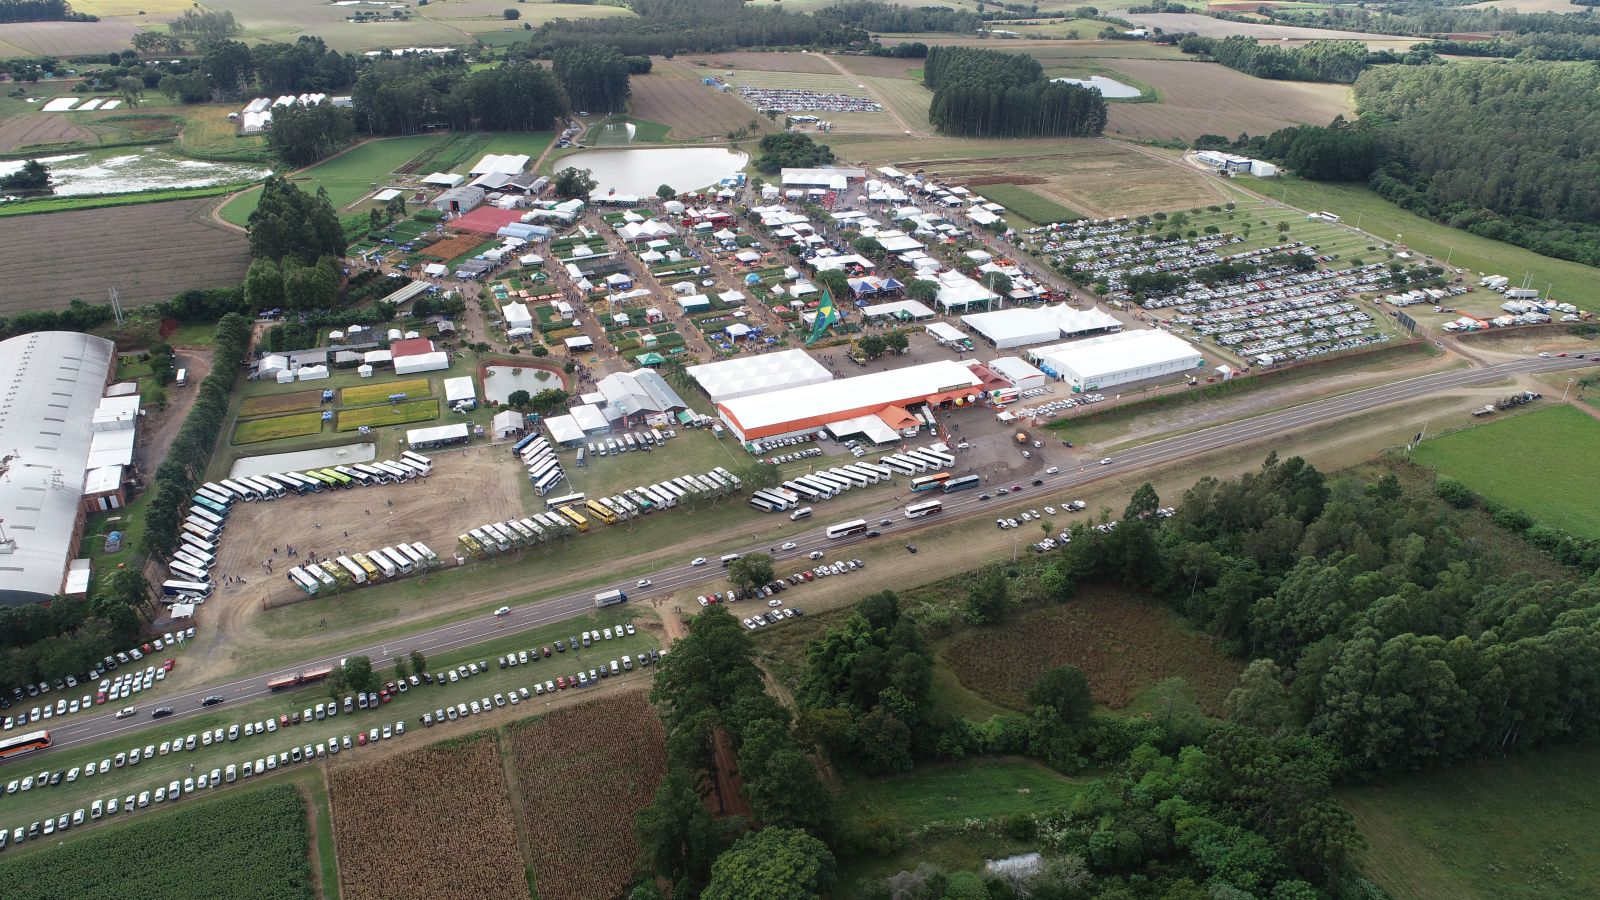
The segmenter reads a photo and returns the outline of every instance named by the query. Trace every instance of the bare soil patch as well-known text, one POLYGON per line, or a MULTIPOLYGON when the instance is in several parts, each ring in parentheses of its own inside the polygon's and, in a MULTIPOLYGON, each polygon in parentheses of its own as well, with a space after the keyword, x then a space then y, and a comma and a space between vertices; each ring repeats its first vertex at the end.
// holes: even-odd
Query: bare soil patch
POLYGON ((87 54, 116 52, 130 48, 133 36, 140 30, 131 22, 114 19, 103 19, 97 22, 38 22, 12 23, 5 26, 4 37, 6 42, 33 51, 36 55, 62 57, 87 54))
POLYGON ((839 65, 852 72, 863 76, 911 80, 910 72, 921 68, 921 60, 865 56, 841 55, 833 58, 839 65))
POLYGON ((1240 133, 1265 134, 1296 124, 1325 125, 1338 115, 1353 113, 1352 91, 1346 86, 1259 79, 1214 63, 1143 59, 1104 60, 1105 67, 1152 86, 1161 94, 1159 103, 1110 103, 1107 133, 1187 141, 1206 133, 1234 136, 1240 133))
POLYGON ((485 242, 485 237, 479 234, 463 232, 458 232, 452 236, 444 238, 429 245, 420 251, 422 256, 443 261, 447 261, 470 251, 485 242))
POLYGON ((71 143, 97 143, 97 137, 94 132, 64 115, 35 112, 0 121, 0 152, 9 152, 30 147, 71 143))
POLYGON ((184 289, 221 287, 238 283, 248 264, 248 243, 245 235, 218 227, 207 215, 214 199, 202 198, 116 207, 0 218, 0 283, 6 286, 0 298, 0 315, 31 309, 63 309, 74 297, 96 303, 105 302, 107 289, 115 286, 125 307, 165 300, 184 289))
POLYGON ((750 51, 698 54, 689 60, 691 64, 719 70, 788 72, 820 74, 831 74, 835 71, 821 54, 796 52, 781 52, 771 53, 750 51))
MULTIPOLYGON (((766 120, 758 118, 754 110, 732 93, 724 93, 702 83, 700 75, 682 61, 656 58, 651 74, 632 78, 632 113, 638 118, 669 125, 673 140, 688 140, 719 137, 744 126, 754 119, 759 119, 765 127, 766 120)), ((735 54, 740 55, 765 56, 770 54, 735 54)))

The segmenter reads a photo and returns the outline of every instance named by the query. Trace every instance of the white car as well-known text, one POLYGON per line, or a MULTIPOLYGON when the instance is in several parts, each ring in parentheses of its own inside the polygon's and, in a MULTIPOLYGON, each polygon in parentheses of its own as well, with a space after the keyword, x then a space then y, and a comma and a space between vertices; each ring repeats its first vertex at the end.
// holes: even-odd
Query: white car
POLYGON ((707 562, 706 557, 697 557, 692 560, 691 561, 690 565, 694 567, 704 566, 707 562))
POLYGON ((651 579, 641 579, 635 584, 639 588, 647 588, 653 585, 651 579))
POLYGON ((1058 474, 1060 470, 1058 466, 1051 466, 1045 470, 1045 474, 1050 475, 1058 474))
POLYGON ((797 545, 796 543, 791 541, 783 543, 780 548, 781 549, 786 551, 796 549, 797 545))
POLYGON ((1112 460, 1108 457, 1101 459, 1099 464, 1103 466, 1111 465, 1112 460))
POLYGON ((824 554, 823 550, 814 550, 809 553, 809 559, 815 560, 823 558, 824 554))

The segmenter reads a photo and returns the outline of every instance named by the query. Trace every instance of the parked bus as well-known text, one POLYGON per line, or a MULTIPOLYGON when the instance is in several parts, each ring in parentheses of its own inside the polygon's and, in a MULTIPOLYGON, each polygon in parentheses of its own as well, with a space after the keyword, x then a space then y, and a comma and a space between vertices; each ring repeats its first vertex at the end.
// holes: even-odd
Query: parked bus
POLYGON ((922 492, 940 489, 944 484, 950 480, 950 473, 941 471, 930 475, 915 477, 911 482, 910 487, 913 492, 922 492))
POLYGON ((471 557, 482 557, 486 555, 486 551, 482 544, 468 533, 458 534, 458 542, 467 552, 471 557))
POLYGON ((369 579, 365 568, 357 564, 347 556, 340 556, 334 562, 343 569, 356 584, 365 584, 369 579))
POLYGON ((307 574, 319 580, 322 584, 332 587, 338 584, 337 579, 320 565, 311 562, 303 567, 307 574))
POLYGON ((569 505, 583 503, 586 498, 585 494, 579 492, 545 500, 547 510, 569 505))
POLYGON ((372 549, 361 555, 378 568, 386 578, 394 578, 399 574, 399 570, 380 549, 372 549))
POLYGON ((819 478, 815 475, 800 475, 793 480, 797 483, 809 487, 812 491, 821 495, 821 499, 831 498, 840 492, 837 486, 829 481, 819 478))
POLYGON ((51 746, 52 740, 48 731, 40 730, 19 735, 15 737, 0 738, 0 760, 22 756, 29 753, 45 749, 51 746))
POLYGON ((186 580, 200 582, 209 581, 209 572, 175 559, 169 561, 167 565, 169 572, 174 576, 179 576, 186 580))
POLYGON ((439 558, 436 554, 423 543, 414 541, 410 545, 417 553, 421 554, 424 559, 430 563, 437 563, 439 558))
POLYGON ((181 544, 206 552, 214 556, 216 552, 216 546, 214 542, 188 531, 182 531, 179 536, 181 544))
POLYGON ((904 514, 907 519, 912 519, 940 513, 943 508, 942 501, 936 499, 919 502, 905 507, 904 514))
POLYGON ((781 511, 782 507, 760 493, 752 495, 748 500, 747 504, 758 511, 769 513, 781 511))
POLYGON ((190 507, 189 516, 198 518, 216 525, 219 529, 223 527, 225 521, 224 517, 211 510, 200 505, 195 505, 190 507))
POLYGON ((277 486, 281 493, 293 492, 296 496, 305 494, 308 488, 297 480, 281 473, 273 473, 261 476, 263 480, 267 481, 277 486))
POLYGON ((854 464, 841 467, 841 471, 847 474, 858 476, 865 479, 867 484, 875 484, 882 480, 882 477, 877 470, 854 464))
POLYGON ((322 584, 299 567, 292 567, 287 574, 288 580, 310 596, 316 596, 322 584))
POLYGON ((193 560, 201 567, 208 568, 215 564, 215 554, 197 547, 191 544, 182 544, 175 549, 174 553, 181 553, 193 560))
POLYGON ((837 475, 848 479, 857 487, 864 487, 877 481, 874 477, 870 479, 864 474, 846 467, 840 467, 830 470, 830 472, 837 475))
POLYGON ((519 454, 523 449, 537 440, 543 439, 541 435, 536 431, 526 435, 513 444, 510 451, 514 454, 519 454))
POLYGON ((941 461, 944 467, 948 468, 955 466, 955 458, 951 453, 931 447, 927 448, 923 448, 923 452, 936 458, 941 461))
POLYGON ((228 511, 228 507, 220 502, 208 498, 202 494, 198 493, 191 497, 192 502, 196 508, 200 508, 216 514, 220 516, 226 515, 228 511))
POLYGON ((428 565, 425 557, 410 544, 406 543, 400 543, 396 545, 396 550, 403 554, 414 570, 424 568, 428 565))
POLYGON ((528 467, 529 478, 536 483, 550 473, 560 469, 560 462, 554 459, 551 459, 546 462, 528 467))
POLYGON ((430 473, 433 465, 431 458, 413 451, 407 450, 401 453, 400 458, 405 461, 421 469, 423 475, 425 476, 430 473))
POLYGON ((210 500, 221 505, 225 508, 230 508, 235 501, 234 494, 226 489, 208 484, 196 488, 196 494, 205 497, 210 500))
POLYGON ((401 573, 408 574, 412 572, 413 568, 411 559, 393 546, 382 548, 381 552, 389 559, 391 563, 399 569, 401 573))
POLYGON ((782 488, 796 495, 797 499, 810 503, 814 503, 826 498, 823 494, 808 486, 792 480, 783 483, 782 488))
POLYGON ((592 499, 585 502, 584 508, 595 517, 606 524, 615 524, 618 518, 615 512, 597 500, 592 499))
POLYGON ((319 480, 298 472, 287 472, 279 475, 279 479, 286 479, 298 484, 307 492, 313 493, 321 491, 325 485, 319 480))
POLYGON ((219 535, 219 531, 212 524, 196 519, 185 520, 182 527, 183 533, 192 535, 203 540, 214 542, 219 535))
POLYGON ((351 554, 350 558, 365 572, 369 581, 377 581, 380 575, 380 569, 363 553, 357 553, 351 554))
POLYGON ((976 475, 967 475, 949 479, 942 486, 942 492, 946 494, 981 486, 981 478, 976 475))
POLYGON ((892 469, 898 474, 908 476, 914 476, 921 471, 918 467, 908 461, 903 459, 897 455, 885 457, 881 460, 882 464, 892 469))
POLYGON ((525 544, 537 542, 538 536, 536 532, 522 523, 521 521, 514 519, 509 519, 505 521, 504 526, 512 530, 520 538, 521 542, 525 544))
POLYGON ((393 483, 396 479, 395 475, 374 465, 365 463, 358 463, 350 466, 356 471, 368 477, 375 484, 386 484, 393 483))
POLYGON ((212 591, 212 586, 209 582, 201 581, 190 581, 173 579, 163 582, 162 588, 164 597, 205 599, 209 597, 212 591))
POLYGON ((334 471, 350 479, 358 486, 370 486, 375 483, 375 479, 371 476, 351 466, 346 465, 334 466, 334 471))
POLYGON ((331 467, 320 470, 331 477, 342 488, 350 488, 357 486, 358 482, 349 475, 339 469, 343 467, 331 467))
POLYGON ((273 480, 263 476, 252 476, 242 479, 245 483, 257 488, 263 499, 275 499, 282 496, 285 492, 284 488, 273 480))
POLYGON ((589 523, 583 516, 569 506, 562 506, 558 508, 558 512, 572 527, 581 532, 587 532, 589 529, 589 523))
POLYGON ((418 477, 416 471, 409 468, 399 466, 389 461, 380 461, 372 464, 373 467, 390 475, 393 482, 398 483, 406 482, 418 477))
POLYGON ((671 494, 675 501, 673 505, 676 505, 676 501, 680 501, 687 496, 687 492, 682 488, 671 480, 667 480, 660 483, 657 488, 671 494))
POLYGON ((773 490, 766 489, 764 490, 756 491, 753 496, 761 498, 768 501, 778 510, 786 510, 798 505, 798 500, 792 500, 788 497, 773 490))
POLYGON ((830 526, 826 529, 825 535, 831 539, 839 539, 859 534, 864 534, 868 529, 868 523, 862 519, 857 519, 830 526))
POLYGON ((253 501, 259 498, 259 492, 255 489, 248 486, 236 480, 225 480, 220 483, 230 490, 241 499, 247 501, 253 501))
POLYGON ((507 552, 510 548, 509 542, 504 541, 496 534, 486 526, 481 526, 468 532, 488 550, 496 552, 507 552))
POLYGON ((340 486, 334 479, 320 471, 314 470, 296 474, 298 474, 302 477, 315 482, 325 488, 335 489, 340 486))
POLYGON ((949 459, 943 455, 929 449, 924 448, 911 451, 910 455, 927 463, 932 467, 938 469, 947 468, 953 465, 953 459, 949 459))
POLYGON ((651 485, 644 488, 644 492, 653 500, 657 508, 666 509, 671 508, 676 506, 676 496, 658 486, 651 485))
POLYGON ((571 526, 569 522, 559 515, 551 512, 537 513, 533 518, 537 522, 553 533, 560 534, 570 530, 571 526))
POLYGON ((876 471, 879 475, 881 480, 890 480, 897 474, 895 470, 878 462, 867 462, 863 461, 853 464, 859 467, 872 471, 876 471))

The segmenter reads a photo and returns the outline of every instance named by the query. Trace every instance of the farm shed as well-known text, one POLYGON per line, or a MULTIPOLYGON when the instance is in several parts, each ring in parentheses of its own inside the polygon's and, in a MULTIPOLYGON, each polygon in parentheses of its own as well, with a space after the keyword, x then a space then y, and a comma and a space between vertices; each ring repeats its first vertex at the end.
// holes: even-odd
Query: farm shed
POLYGON ((483 204, 486 194, 481 188, 470 186, 461 186, 444 191, 430 203, 431 207, 437 211, 458 214, 468 212, 483 204))
POLYGON ((465 183, 466 177, 458 174, 434 172, 422 178, 421 183, 425 185, 447 188, 453 188, 465 183))
POLYGON ((583 429, 579 426, 572 415, 563 415, 544 418, 544 424, 554 442, 563 446, 571 446, 582 442, 585 436, 583 429))
POLYGON ((1192 370, 1204 365, 1203 356, 1187 341, 1160 330, 1137 330, 1120 332, 1039 348, 1029 353, 1029 358, 1046 373, 1069 383, 1075 391, 1106 389, 1129 383, 1192 370))
POLYGON ((465 423, 457 423, 452 425, 437 426, 408 430, 405 435, 407 445, 410 449, 415 450, 466 443, 470 440, 469 426, 465 423))

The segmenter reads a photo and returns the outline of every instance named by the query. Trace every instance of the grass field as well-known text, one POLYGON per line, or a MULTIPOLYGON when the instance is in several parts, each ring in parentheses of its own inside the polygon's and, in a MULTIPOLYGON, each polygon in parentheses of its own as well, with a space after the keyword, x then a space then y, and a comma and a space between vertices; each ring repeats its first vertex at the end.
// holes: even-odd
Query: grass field
POLYGON ((1068 604, 1025 612, 999 627, 965 632, 943 648, 940 659, 954 671, 964 687, 996 704, 1014 709, 1025 709, 1024 691, 1045 671, 1058 665, 1073 664, 1087 675, 1096 703, 1116 710, 1130 706, 1143 690, 1170 676, 1185 677, 1205 710, 1219 714, 1225 694, 1235 686, 1240 664, 1222 656, 1209 638, 1188 631, 1175 616, 1149 599, 1101 589, 1090 590, 1068 604))
MULTIPOLYGON (((417 155, 444 141, 446 134, 427 134, 369 141, 295 175, 292 179, 304 190, 314 193, 319 187, 327 189, 331 201, 336 209, 343 210, 371 192, 373 184, 382 182, 417 155)), ((221 217, 235 225, 246 225, 259 200, 259 188, 244 193, 226 203, 220 211, 221 217)))
MULTIPOLYGON (((668 135, 674 140, 691 140, 699 138, 718 138, 756 119, 764 132, 775 127, 734 94, 721 92, 702 84, 698 72, 679 59, 669 60, 656 58, 651 73, 631 79, 631 113, 639 118, 670 125, 668 135)), ((635 134, 636 141, 648 140, 641 131, 635 134)))
POLYGON ((1600 470, 1593 465, 1596 449, 1600 444, 1600 421, 1575 408, 1566 405, 1528 412, 1423 441, 1412 454, 1413 461, 1460 481, 1481 494, 1507 506, 1523 510, 1540 521, 1592 539, 1600 539, 1600 508, 1594 501, 1600 494, 1600 470))
POLYGON ((4 45, 25 51, 22 55, 68 57, 80 55, 117 52, 128 49, 138 29, 130 20, 104 19, 97 22, 46 21, 11 23, 4 27, 4 45))
POLYGON ((55 836, 36 839, 39 852, 28 852, 34 840, 13 849, 0 865, 0 883, 11 885, 8 895, 47 898, 253 897, 286 900, 312 897, 306 807, 293 786, 281 784, 250 791, 228 791, 220 796, 181 800, 178 809, 149 809, 134 813, 135 820, 119 827, 98 829, 66 845, 55 836))
POLYGON ((874 779, 855 777, 846 779, 841 808, 858 817, 892 819, 896 831, 907 831, 931 824, 958 822, 969 819, 994 819, 1002 816, 1048 812, 1068 805, 1088 779, 1067 778, 1029 759, 981 758, 948 764, 923 766, 907 774, 874 779))
POLYGON ((393 404, 338 411, 336 418, 336 430, 341 432, 355 430, 363 426, 376 427, 392 426, 433 420, 439 417, 439 401, 435 399, 420 399, 393 404))
POLYGON ((1361 870, 1399 900, 1456 900, 1460 898, 1500 898, 1504 900, 1570 900, 1600 896, 1600 846, 1585 838, 1600 808, 1600 753, 1590 747, 1535 752, 1407 778, 1399 782, 1341 790, 1337 797, 1352 812, 1369 845, 1361 870))
POLYGON ((982 186, 980 192, 985 198, 1005 206, 1007 211, 1034 224, 1043 224, 1080 219, 1081 215, 1057 202, 1018 185, 996 183, 982 186))
POLYGON ((294 437, 301 437, 320 433, 322 425, 320 412, 308 412, 299 414, 275 416, 240 421, 236 426, 232 441, 234 445, 248 444, 294 437))
MULTIPOLYGON (((370 384, 343 388, 339 393, 340 403, 347 406, 355 406, 383 402, 393 394, 405 394, 411 399, 416 399, 430 397, 432 392, 431 382, 426 378, 413 378, 377 384, 370 384)), ((320 403, 320 391, 318 395, 320 403)))
POLYGON ((305 390, 283 394, 267 395, 248 398, 240 406, 239 413, 240 417, 249 417, 280 414, 320 408, 321 402, 321 390, 305 390))
POLYGON ((108 17, 144 15, 157 16, 174 13, 180 13, 192 5, 185 0, 75 0, 72 6, 73 11, 101 17, 108 17))

